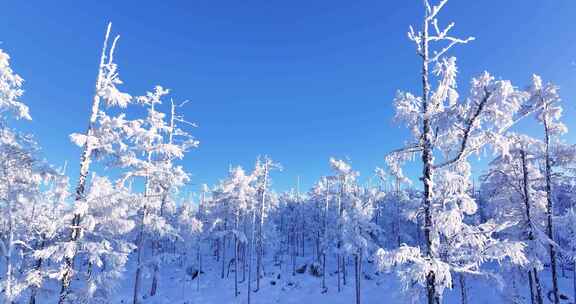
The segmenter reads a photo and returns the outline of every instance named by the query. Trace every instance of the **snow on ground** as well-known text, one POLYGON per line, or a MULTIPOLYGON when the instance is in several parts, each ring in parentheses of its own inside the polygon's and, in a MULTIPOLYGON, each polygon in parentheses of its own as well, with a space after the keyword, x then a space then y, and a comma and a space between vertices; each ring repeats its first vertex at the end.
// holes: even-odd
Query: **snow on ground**
MULTIPOLYGON (((205 273, 201 276, 199 290, 196 279, 192 280, 190 276, 186 274, 185 267, 180 268, 176 266, 164 269, 162 273, 157 296, 146 297, 141 304, 247 304, 246 282, 239 284, 239 296, 234 298, 234 274, 232 269, 227 279, 220 279, 221 269, 219 263, 214 262, 204 267, 205 273)), ((337 292, 337 280, 336 273, 332 272, 327 278, 328 292, 322 293, 321 285, 322 279, 313 276, 308 273, 292 275, 290 270, 267 266, 266 275, 261 281, 262 286, 260 290, 252 293, 252 304, 280 303, 285 304, 319 304, 323 303, 336 304, 346 304, 355 303, 354 276, 350 271, 347 284, 341 292, 337 292)), ((371 278, 362 280, 361 303, 385 303, 389 304, 404 303, 410 303, 410 298, 402 292, 399 280, 394 274, 376 274, 372 271, 368 271, 371 278)), ((504 296, 510 287, 500 290, 496 282, 476 279, 467 279, 469 304, 476 304, 511 303, 509 299, 504 296)), ((128 271, 115 299, 115 303, 132 303, 133 271, 128 271)), ((460 303, 460 289, 456 279, 454 289, 445 293, 444 303, 460 303)), ((144 278, 143 294, 147 294, 150 286, 151 278, 144 278)), ((523 289, 523 293, 527 296, 528 288, 526 283, 518 287, 523 289)), ((521 303, 529 303, 529 298, 525 296, 521 303)), ((548 280, 547 276, 542 276, 543 281, 548 280)), ((570 290, 566 280, 566 290, 570 290)), ((240 272, 239 282, 242 276, 240 272)))
MULTIPOLYGON (((234 298, 234 277, 233 266, 227 279, 221 280, 221 264, 206 255, 207 263, 202 267, 205 273, 201 275, 199 287, 196 279, 192 279, 186 271, 187 266, 175 264, 163 267, 157 295, 153 297, 146 296, 140 304, 247 304, 246 282, 239 283, 239 296, 234 298)), ((337 274, 333 271, 326 277, 327 292, 323 293, 321 287, 322 279, 307 273, 297 273, 293 277, 290 269, 286 269, 286 263, 282 269, 270 262, 265 264, 266 275, 261 281, 261 289, 257 292, 252 292, 252 304, 269 304, 273 303, 288 304, 355 304, 354 276, 351 264, 347 284, 341 292, 337 291, 337 274)), ((521 303, 530 303, 528 281, 520 279, 515 284, 521 296, 516 303, 512 301, 514 285, 511 281, 504 281, 505 287, 501 289, 497 281, 467 277, 468 304, 521 303)), ((411 302, 410 297, 402 292, 399 279, 393 274, 375 273, 368 264, 365 269, 365 277, 362 281, 361 303, 368 304, 375 303, 398 304, 411 302)), ((119 282, 117 291, 110 304, 132 303, 133 287, 135 269, 132 263, 119 282)), ((571 270, 559 270, 561 293, 570 298, 560 302, 564 304, 573 303, 572 298, 574 288, 571 270)), ((49 291, 45 290, 36 303, 47 304, 57 303, 58 284, 49 284, 49 291)), ((461 303, 459 280, 455 277, 453 290, 446 291, 443 303, 450 304, 461 303)), ((541 279, 545 292, 550 290, 550 278, 549 271, 541 271, 541 279)), ((142 294, 148 294, 152 278, 143 276, 142 294)), ((494 269, 498 273, 507 271, 503 269, 494 269)), ((336 265, 329 265, 332 270, 336 270, 336 265)), ((241 271, 238 279, 242 279, 241 271)), ((552 303, 545 299, 544 303, 552 303)), ((304 260, 297 265, 303 265, 304 260)), ((255 282, 251 285, 255 287, 255 282)), ((423 299, 419 303, 424 303, 423 299)))

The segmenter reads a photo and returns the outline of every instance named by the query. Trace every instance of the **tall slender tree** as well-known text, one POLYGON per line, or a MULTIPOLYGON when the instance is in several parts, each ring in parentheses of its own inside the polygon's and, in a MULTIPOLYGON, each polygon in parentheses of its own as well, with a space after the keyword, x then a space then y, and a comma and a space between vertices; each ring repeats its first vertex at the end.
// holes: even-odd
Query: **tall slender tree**
MULTIPOLYGON (((422 174, 421 178, 423 191, 422 208, 422 218, 424 239, 422 247, 401 247, 396 258, 404 259, 408 255, 413 256, 413 265, 418 264, 422 272, 416 280, 426 286, 426 295, 429 304, 439 304, 444 287, 451 287, 450 265, 439 251, 443 236, 455 227, 463 228, 458 220, 453 226, 443 224, 444 217, 442 209, 437 207, 446 203, 446 198, 440 197, 433 178, 441 172, 445 178, 452 179, 457 176, 446 174, 452 170, 458 174, 468 174, 467 157, 491 143, 498 147, 502 145, 501 134, 528 113, 518 113, 526 98, 525 94, 516 90, 509 81, 496 80, 486 72, 472 80, 469 97, 463 101, 459 96, 456 85, 457 66, 455 57, 444 57, 453 46, 469 43, 473 37, 463 39, 452 36, 449 31, 454 27, 454 22, 442 29, 437 19, 439 13, 448 1, 444 0, 433 6, 426 0, 424 4, 425 9, 422 32, 415 32, 411 26, 408 36, 416 45, 417 53, 422 61, 422 93, 419 98, 409 93, 399 92, 395 100, 396 118, 405 122, 412 132, 414 140, 407 146, 391 153, 386 158, 391 169, 397 171, 401 163, 420 155, 422 166, 422 174), (438 85, 432 90, 431 73, 438 78, 438 85), (432 46, 441 44, 438 50, 431 50, 432 46), (437 163, 433 161, 442 155, 441 161, 437 163), (430 65, 434 65, 434 70, 430 71, 430 65)), ((469 207, 476 204, 468 197, 461 197, 447 210, 452 210, 461 203, 468 207, 461 208, 456 212, 473 213, 477 210, 469 207)), ((468 181, 459 189, 453 189, 452 194, 458 196, 462 193, 467 193, 468 181)))
MULTIPOLYGON (((106 32, 99 64, 94 94, 91 105, 88 127, 83 137, 83 145, 80 161, 80 171, 75 193, 75 202, 83 201, 86 184, 86 180, 88 176, 91 162, 98 140, 94 133, 100 109, 101 100, 104 100, 107 106, 116 105, 122 107, 126 107, 131 100, 131 96, 118 90, 115 85, 122 83, 117 74, 117 66, 113 61, 113 57, 115 49, 119 36, 115 37, 109 49, 108 45, 111 28, 111 23, 109 23, 106 32)), ((65 268, 62 275, 59 304, 63 304, 66 300, 73 274, 75 251, 77 249, 73 249, 70 255, 65 258, 65 268)), ((79 239, 81 232, 78 228, 80 224, 81 219, 80 215, 75 215, 71 225, 71 241, 75 242, 79 239)))
POLYGON ((543 83, 542 79, 537 75, 533 75, 531 84, 528 90, 531 96, 529 105, 537 109, 536 113, 537 120, 543 125, 544 131, 544 154, 545 176, 546 183, 545 186, 547 205, 546 215, 547 219, 546 231, 547 235, 550 240, 549 245, 550 263, 552 283, 552 299, 555 304, 560 303, 559 293, 557 267, 557 250, 554 244, 554 228, 553 224, 554 210, 552 182, 553 168, 552 154, 553 144, 552 140, 557 136, 567 132, 567 128, 560 120, 562 113, 562 108, 559 104, 561 100, 558 94, 558 87, 550 83, 543 83))
POLYGON ((481 194, 487 198, 484 213, 495 222, 500 223, 510 222, 516 224, 500 232, 501 237, 506 239, 526 242, 525 254, 529 262, 522 268, 527 271, 532 303, 543 303, 543 296, 540 275, 545 257, 545 248, 546 240, 542 240, 542 232, 545 228, 545 198, 539 190, 542 186, 543 175, 537 165, 539 151, 541 151, 542 143, 530 137, 514 134, 509 136, 510 148, 507 154, 498 157, 490 163, 490 168, 488 172, 482 179, 481 194))

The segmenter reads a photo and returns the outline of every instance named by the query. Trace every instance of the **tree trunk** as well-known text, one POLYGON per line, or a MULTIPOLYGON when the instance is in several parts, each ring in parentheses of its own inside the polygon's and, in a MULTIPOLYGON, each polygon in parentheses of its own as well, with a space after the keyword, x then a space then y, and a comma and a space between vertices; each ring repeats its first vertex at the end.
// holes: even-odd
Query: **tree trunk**
POLYGON ((536 294, 535 296, 537 304, 543 304, 542 290, 542 286, 541 286, 538 274, 536 269, 533 269, 533 273, 536 290, 536 294))
POLYGON ((265 214, 265 209, 266 191, 268 184, 268 180, 269 168, 270 164, 267 158, 264 165, 263 180, 261 186, 260 192, 259 221, 258 231, 257 254, 257 268, 256 275, 257 283, 256 290, 260 290, 260 281, 263 271, 263 246, 264 248, 263 239, 263 227, 265 214))
POLYGON ((338 229, 338 241, 337 245, 338 251, 337 255, 338 265, 338 292, 342 291, 341 290, 341 281, 342 275, 344 271, 343 258, 341 254, 340 250, 342 246, 342 223, 341 219, 343 215, 343 210, 342 197, 344 189, 344 183, 342 175, 339 179, 340 181, 338 199, 337 203, 338 203, 339 220, 338 229))
MULTIPOLYGON (((520 150, 523 178, 523 182, 524 202, 526 211, 526 215, 529 229, 529 233, 528 237, 530 241, 534 241, 534 235, 531 218, 531 214, 530 201, 531 201, 529 188, 530 188, 528 172, 527 167, 526 152, 522 149, 520 150)), ((532 276, 533 274, 534 281, 535 293, 534 298, 538 304, 542 304, 542 290, 536 269, 533 269, 530 278, 531 290, 532 288, 532 276)))
MULTIPOLYGON (((324 293, 327 289, 326 284, 326 271, 327 273, 326 264, 326 255, 324 252, 323 257, 323 263, 322 270, 323 268, 322 281, 322 287, 324 293)), ((576 269, 575 271, 575 277, 576 275, 576 269)), ((576 290, 575 293, 576 295, 576 290)), ((576 283, 576 280, 575 281, 576 283)))
POLYGON ((317 232, 315 245, 316 251, 316 260, 319 265, 321 261, 320 244, 320 231, 318 230, 317 232))
POLYGON ((252 271, 252 264, 253 262, 252 253, 254 245, 255 234, 256 216, 256 212, 253 207, 252 216, 251 236, 248 251, 248 273, 247 294, 247 303, 250 304, 251 302, 251 289, 252 275, 251 277, 252 271))
POLYGON ((323 263, 323 267, 322 265, 323 273, 322 286, 324 293, 327 289, 326 282, 326 271, 327 273, 326 265, 327 237, 327 216, 329 205, 329 189, 330 185, 329 184, 328 179, 325 180, 326 184, 325 202, 323 216, 323 242, 322 247, 323 263))
MULTIPOLYGON (((153 262, 153 271, 152 282, 150 292, 150 296, 155 296, 157 292, 158 285, 159 267, 158 263, 155 259, 153 262)), ((153 241, 152 248, 152 255, 154 259, 158 252, 159 246, 159 239, 158 241, 157 239, 153 241)), ((162 216, 162 212, 161 210, 161 214, 162 216)))
MULTIPOLYGON (((86 133, 86 139, 81 156, 80 163, 80 170, 78 182, 75 193, 75 203, 83 199, 86 185, 86 181, 89 171, 92 151, 91 138, 93 134, 93 129, 97 119, 97 115, 99 111, 100 103, 100 99, 99 92, 101 85, 100 81, 102 77, 108 45, 108 41, 111 28, 111 23, 109 23, 106 32, 100 59, 99 69, 96 83, 95 92, 91 107, 91 113, 88 126, 86 133)), ((62 304, 65 302, 69 292, 69 288, 73 274, 73 263, 77 248, 71 257, 65 257, 65 267, 61 282, 61 287, 58 304, 62 304)), ((71 241, 77 242, 81 232, 79 227, 81 219, 79 214, 75 214, 72 221, 71 237, 71 241)), ((109 50, 112 54, 113 49, 109 50)))
POLYGON ((467 293, 466 285, 465 282, 465 278, 463 274, 459 274, 459 280, 461 291, 461 304, 468 304, 467 293))
POLYGON ((158 282, 158 277, 159 267, 156 262, 155 262, 153 266, 153 275, 151 287, 150 292, 150 296, 155 296, 156 292, 157 292, 158 282))
MULTIPOLYGON (((150 296, 155 296, 157 292, 159 277, 159 267, 158 262, 155 258, 161 248, 159 239, 155 239, 152 246, 152 254, 154 259, 153 264, 153 272, 152 283, 150 291, 150 296)), ((166 204, 168 198, 169 190, 165 190, 162 194, 161 204, 160 209, 160 216, 163 217, 164 215, 164 211, 166 204)), ((172 105, 171 129, 175 128, 174 127, 173 116, 174 118, 174 105, 172 105)), ((169 133, 170 138, 169 143, 172 144, 172 132, 169 133)))
POLYGON ((259 213, 258 230, 258 234, 256 246, 256 250, 257 254, 256 259, 256 290, 257 292, 260 288, 260 282, 262 271, 262 258, 263 252, 262 245, 263 247, 262 240, 262 227, 263 213, 262 215, 263 210, 262 203, 261 204, 259 213))
POLYGON ((337 282, 338 292, 342 291, 341 290, 341 260, 340 255, 338 252, 337 259, 337 282))
POLYGON ((243 274, 242 277, 242 281, 240 282, 245 282, 246 278, 246 269, 247 265, 246 258, 247 257, 246 248, 247 248, 245 243, 244 243, 241 248, 242 248, 242 270, 243 274))
POLYGON ((292 264, 292 276, 295 276, 296 274, 296 248, 295 233, 293 225, 292 226, 290 234, 291 235, 290 242, 290 248, 292 264))
MULTIPOLYGON (((141 276, 143 264, 142 263, 142 253, 144 249, 145 239, 144 226, 146 221, 146 217, 148 212, 148 200, 152 193, 150 193, 151 189, 150 188, 151 184, 149 171, 146 174, 146 179, 144 191, 144 199, 143 203, 142 212, 137 250, 137 270, 135 276, 135 281, 133 295, 133 304, 138 304, 139 300, 139 296, 141 281, 141 276)), ((147 156, 147 162, 149 166, 152 161, 152 153, 148 151, 147 156)), ((152 109, 154 107, 152 104, 152 109)))
POLYGON ((221 267, 221 279, 224 279, 225 277, 225 269, 226 251, 226 236, 223 236, 222 239, 222 248, 221 267))
POLYGON ((360 294, 361 286, 361 258, 361 253, 357 253, 354 258, 355 264, 355 282, 356 300, 356 304, 360 304, 361 302, 361 292, 360 294))
POLYGON ((144 222, 146 215, 147 209, 145 205, 142 212, 142 213, 137 249, 137 267, 135 276, 135 280, 133 294, 133 304, 139 304, 139 296, 141 281, 141 276, 143 264, 142 263, 142 254, 144 242, 144 222))
POLYGON ((200 248, 200 244, 198 244, 197 251, 197 256, 198 272, 197 279, 196 277, 197 283, 197 291, 199 291, 200 287, 200 279, 202 271, 202 266, 200 248))
POLYGON ((238 290, 238 270, 239 272, 238 265, 238 241, 237 236, 235 236, 234 245, 234 260, 235 272, 234 276, 235 282, 235 297, 237 297, 239 293, 238 290))
POLYGON ((239 228, 239 211, 236 211, 235 222, 234 224, 236 232, 234 236, 234 265, 235 269, 234 272, 234 277, 235 283, 234 281, 235 287, 235 297, 237 297, 239 293, 238 290, 238 273, 239 269, 238 267, 239 255, 238 253, 239 249, 239 245, 237 233, 239 228))
MULTIPOLYGON (((5 281, 6 281, 4 292, 5 303, 12 303, 13 298, 12 289, 12 280, 13 282, 12 273, 13 264, 12 261, 12 253, 14 242, 14 220, 12 214, 12 205, 9 199, 6 200, 7 206, 6 205, 8 216, 8 236, 6 249, 7 251, 2 253, 5 255, 6 265, 5 281)), ((9 194, 10 190, 7 191, 9 194)), ((10 185, 7 186, 10 187, 10 185)))
MULTIPOLYGON (((431 133, 430 122, 428 115, 428 108, 430 88, 429 79, 429 25, 430 21, 428 17, 430 13, 425 8, 425 18, 422 36, 422 84, 423 88, 422 101, 422 116, 423 114, 422 129, 423 146, 422 152, 423 174, 422 178, 424 193, 423 203, 424 215, 424 235, 426 247, 426 252, 427 258, 431 261, 435 259, 434 249, 432 245, 432 216, 433 170, 432 131, 431 133)), ((428 304, 440 304, 439 296, 436 291, 435 280, 435 273, 431 270, 427 275, 427 292, 428 304)))
MULTIPOLYGON (((225 233, 222 237, 221 255, 221 279, 225 279, 225 272, 226 256, 227 246, 226 241, 226 237, 225 233)), ((228 228, 227 225, 228 215, 228 211, 226 211, 226 213, 224 221, 224 226, 223 231, 226 232, 228 228)))
MULTIPOLYGON (((552 195, 551 167, 550 150, 550 134, 547 115, 545 114, 544 120, 545 134, 545 152, 546 186, 547 208, 546 214, 547 216, 547 235, 550 240, 554 242, 553 225, 553 219, 554 213, 552 195)), ((552 290, 553 300, 555 304, 559 304, 559 296, 557 271, 556 251, 553 244, 549 244, 550 261, 552 277, 552 290)))
POLYGON ((531 216, 531 209, 530 202, 531 200, 529 188, 530 188, 526 157, 526 152, 522 149, 520 151, 522 167, 523 177, 523 187, 524 201, 527 220, 528 225, 529 229, 529 240, 534 241, 534 229, 532 225, 531 216))
POLYGON ((398 248, 401 244, 400 227, 400 180, 397 176, 396 181, 396 191, 395 216, 394 222, 395 228, 395 234, 398 248))
MULTIPOLYGON (((305 220, 304 215, 302 215, 302 219, 301 234, 301 249, 302 257, 306 256, 305 255, 305 220)), ((303 211, 302 214, 304 213, 303 211)))
POLYGON ((576 262, 573 262, 573 292, 573 298, 576 303, 576 262))
MULTIPOLYGON (((35 287, 31 288, 31 293, 30 297, 29 304, 35 304, 36 302, 36 297, 37 289, 38 288, 35 287)), ((42 257, 41 259, 40 257, 36 262, 35 269, 36 271, 40 271, 43 261, 42 257)), ((42 250, 44 248, 45 244, 45 237, 43 234, 41 237, 41 242, 39 246, 38 250, 42 250)))
POLYGON ((342 258, 343 274, 343 285, 346 286, 347 282, 347 268, 346 266, 348 261, 347 256, 343 256, 342 258))
POLYGON ((533 281, 532 272, 530 271, 528 272, 529 284, 530 296, 531 300, 531 304, 536 304, 535 292, 534 288, 533 284, 534 285, 533 281))

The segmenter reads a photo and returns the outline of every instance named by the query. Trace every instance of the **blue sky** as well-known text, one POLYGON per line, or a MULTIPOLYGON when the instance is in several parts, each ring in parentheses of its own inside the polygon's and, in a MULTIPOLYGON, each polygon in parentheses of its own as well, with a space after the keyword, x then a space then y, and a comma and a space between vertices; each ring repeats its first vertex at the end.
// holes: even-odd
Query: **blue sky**
MULTIPOLYGON (((421 1, 173 1, 105 1, 9 1, 3 4, 3 15, 0 19, 0 47, 11 54, 13 68, 26 79, 24 101, 30 105, 34 121, 17 126, 36 135, 48 161, 54 164, 70 163, 69 174, 75 179, 80 150, 69 142, 68 134, 85 130, 103 34, 108 20, 113 22, 113 31, 122 35, 116 53, 125 91, 138 96, 157 84, 171 89, 176 100, 190 99, 184 115, 201 126, 193 133, 201 142, 200 148, 190 153, 183 163, 194 176, 194 184, 213 183, 225 176, 229 164, 251 168, 257 155, 268 154, 283 165, 284 171, 273 176, 276 188, 286 189, 295 184, 298 175, 306 187, 322 175, 329 174, 328 157, 348 157, 365 179, 371 175, 375 166, 381 166, 386 152, 401 145, 409 137, 405 130, 392 122, 392 99, 397 89, 419 92, 419 62, 406 35, 408 25, 418 23, 422 14, 421 1)), ((441 22, 456 21, 455 33, 475 36, 478 40, 455 50, 460 70, 460 87, 465 91, 470 78, 486 70, 521 87, 527 84, 532 73, 537 73, 560 86, 566 109, 565 122, 574 130, 576 90, 576 37, 573 19, 576 2, 571 0, 493 0, 475 1, 451 0, 439 18, 441 22)))

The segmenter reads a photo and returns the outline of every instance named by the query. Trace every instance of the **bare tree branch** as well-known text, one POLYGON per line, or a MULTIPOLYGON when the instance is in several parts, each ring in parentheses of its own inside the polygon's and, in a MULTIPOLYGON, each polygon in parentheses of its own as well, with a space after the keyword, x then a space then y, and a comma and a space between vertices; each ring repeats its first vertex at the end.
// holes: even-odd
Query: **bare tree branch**
POLYGON ((483 98, 472 117, 467 122, 465 131, 463 135, 463 138, 461 142, 460 149, 457 155, 453 158, 443 163, 434 166, 435 170, 436 169, 447 166, 457 162, 464 158, 463 156, 467 155, 466 151, 471 132, 476 121, 482 112, 488 100, 493 93, 486 91, 484 98, 483 98))

